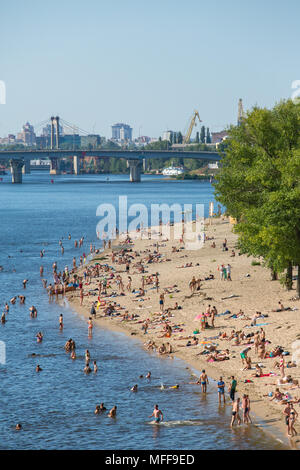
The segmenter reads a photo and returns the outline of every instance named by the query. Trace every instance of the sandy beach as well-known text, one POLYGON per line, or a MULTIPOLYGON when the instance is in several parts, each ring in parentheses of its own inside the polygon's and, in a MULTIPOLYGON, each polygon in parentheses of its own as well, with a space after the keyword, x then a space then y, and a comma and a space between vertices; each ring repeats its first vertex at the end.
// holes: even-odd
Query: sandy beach
MULTIPOLYGON (((140 339, 144 348, 153 340, 157 352, 162 343, 171 345, 172 353, 163 354, 170 357, 175 355, 200 372, 204 368, 209 377, 218 380, 221 375, 226 384, 226 402, 231 403, 227 391, 233 374, 236 378, 238 397, 248 393, 251 400, 251 413, 255 414, 254 423, 267 431, 277 430, 280 435, 286 435, 283 411, 285 405, 271 401, 267 395, 278 387, 284 394, 289 393, 295 400, 300 398, 300 390, 295 381, 300 379, 300 366, 287 368, 286 364, 292 360, 292 343, 300 338, 298 327, 300 302, 294 299, 295 290, 286 291, 279 281, 271 281, 270 271, 262 265, 252 265, 254 258, 239 254, 236 247, 237 237, 232 231, 232 226, 227 218, 216 218, 205 222, 205 244, 201 249, 194 251, 185 248, 185 244, 177 240, 168 240, 163 236, 158 240, 138 239, 122 247, 129 249, 128 255, 138 254, 131 260, 129 273, 126 272, 126 265, 118 263, 118 251, 122 248, 120 240, 116 240, 113 247, 94 257, 93 261, 78 270, 80 275, 97 263, 109 265, 108 272, 101 271, 100 276, 96 278, 92 277, 83 282, 83 302, 81 306, 79 289, 66 295, 70 306, 79 313, 89 318, 92 302, 98 303, 98 293, 99 280, 113 272, 114 276, 109 282, 106 294, 100 293, 100 302, 94 323, 102 327, 120 331, 140 339), (260 358, 256 353, 252 337, 240 339, 240 344, 235 344, 235 338, 228 340, 233 331, 243 331, 245 336, 260 331, 263 327, 267 341, 265 349, 270 353, 277 345, 290 354, 285 356, 285 376, 290 375, 295 382, 277 385, 282 373, 274 364, 280 357, 260 358), (194 317, 207 311, 209 305, 217 309, 213 327, 201 329, 201 322, 194 317), (210 354, 200 354, 211 346, 218 351, 229 350, 227 361, 206 360, 210 354), (245 371, 240 354, 248 345, 252 368, 245 371), (220 278, 219 266, 231 265, 231 281, 220 278), (155 286, 155 276, 144 284, 144 292, 137 293, 142 285, 142 276, 149 276, 158 273, 159 287, 155 286), (199 290, 191 291, 190 282, 193 278, 202 280, 199 290), (112 301, 118 304, 112 314, 105 314, 105 310, 112 301), (275 312, 279 302, 293 310, 275 312), (124 285, 124 296, 115 279, 120 275, 124 285), (256 320, 256 326, 250 326, 257 311, 264 316, 256 320), (260 364, 263 376, 255 377, 256 364, 260 364), (162 313, 159 302, 161 293, 164 293, 164 304, 162 313), (146 268, 143 274, 135 265, 138 261, 146 268), (147 264, 147 256, 158 250, 151 262, 147 264), (130 290, 126 289, 129 275, 132 279, 130 290), (240 318, 231 317, 241 311, 245 314, 240 318), (170 333, 166 336, 165 325, 171 326, 170 333), (223 251, 223 243, 226 238, 228 251, 223 251), (124 315, 134 315, 133 319, 124 319, 124 315), (116 254, 112 263, 112 251, 116 254), (174 309, 176 301, 180 309, 174 309), (198 344, 194 344, 194 338, 198 339, 198 344)), ((298 447, 297 436, 288 440, 293 447, 298 447)), ((217 389, 216 382, 211 382, 208 387, 217 389)), ((207 316, 207 324, 211 326, 211 316, 207 316)), ((295 410, 299 411, 299 404, 294 404, 295 410)), ((196 381, 199 377, 191 377, 191 382, 196 381)), ((300 430, 299 424, 296 420, 296 430, 300 430)))

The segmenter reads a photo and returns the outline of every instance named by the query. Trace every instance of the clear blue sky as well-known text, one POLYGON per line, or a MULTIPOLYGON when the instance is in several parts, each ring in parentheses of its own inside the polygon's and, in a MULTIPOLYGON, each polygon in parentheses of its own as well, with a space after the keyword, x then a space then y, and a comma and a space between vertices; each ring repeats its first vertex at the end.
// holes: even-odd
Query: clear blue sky
POLYGON ((299 50, 300 46, 300 0, 151 0, 49 0, 9 0, 1 4, 0 49, 0 79, 5 81, 7 89, 7 105, 0 105, 0 136, 18 132, 26 120, 34 124, 56 114, 88 131, 111 137, 111 124, 122 121, 134 126, 134 135, 160 136, 166 128, 184 131, 194 109, 198 109, 204 125, 216 130, 236 121, 238 99, 242 97, 246 110, 256 104, 269 107, 281 99, 291 97, 291 82, 300 78, 299 50))

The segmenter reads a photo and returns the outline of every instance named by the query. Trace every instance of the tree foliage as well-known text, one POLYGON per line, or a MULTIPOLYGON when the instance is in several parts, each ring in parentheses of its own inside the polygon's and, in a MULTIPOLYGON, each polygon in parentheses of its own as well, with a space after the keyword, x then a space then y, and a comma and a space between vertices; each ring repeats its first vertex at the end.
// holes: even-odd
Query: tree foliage
MULTIPOLYGON (((239 235, 239 244, 242 251, 251 255, 263 257, 270 268, 277 272, 283 272, 291 264, 299 266, 300 262, 300 106, 290 100, 280 102, 271 110, 255 107, 243 120, 239 127, 231 127, 222 160, 222 165, 215 184, 217 200, 226 206, 228 213, 238 220, 235 230, 239 235)), ((298 279, 298 292, 300 295, 300 283, 298 279)))

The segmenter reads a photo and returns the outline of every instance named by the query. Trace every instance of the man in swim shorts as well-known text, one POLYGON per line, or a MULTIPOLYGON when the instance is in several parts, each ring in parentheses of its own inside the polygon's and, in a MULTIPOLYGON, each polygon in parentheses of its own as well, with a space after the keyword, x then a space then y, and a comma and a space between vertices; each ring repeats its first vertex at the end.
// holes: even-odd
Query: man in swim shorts
POLYGON ((153 412, 151 416, 149 416, 149 418, 154 417, 157 424, 161 421, 163 421, 163 414, 161 410, 159 409, 157 403, 154 408, 153 412))
POLYGON ((203 369, 198 382, 199 383, 201 384, 201 388, 203 393, 206 393, 207 386, 208 382, 208 378, 204 370, 203 369))
POLYGON ((233 402, 232 411, 232 417, 230 426, 233 427, 234 422, 237 420, 239 426, 241 423, 241 419, 239 415, 239 412, 240 398, 237 398, 237 400, 233 402))

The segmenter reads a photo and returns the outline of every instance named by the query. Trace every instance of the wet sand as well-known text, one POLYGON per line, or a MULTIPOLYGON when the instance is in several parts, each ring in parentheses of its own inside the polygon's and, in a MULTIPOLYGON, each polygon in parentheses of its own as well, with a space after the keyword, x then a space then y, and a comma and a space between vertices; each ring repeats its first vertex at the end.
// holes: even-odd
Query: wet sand
MULTIPOLYGON (((101 296, 101 301, 115 302, 124 308, 118 311, 122 316, 125 311, 139 316, 134 320, 122 321, 120 316, 104 316, 102 308, 97 309, 97 316, 94 323, 102 327, 123 332, 138 339, 144 344, 152 339, 158 347, 163 343, 170 343, 174 352, 170 356, 175 355, 200 372, 204 368, 210 377, 217 381, 221 375, 226 384, 226 401, 230 401, 227 390, 232 374, 238 381, 237 391, 240 398, 244 392, 250 395, 251 403, 251 412, 255 413, 254 424, 280 438, 283 442, 287 442, 283 413, 284 406, 271 401, 265 395, 279 387, 282 392, 289 392, 294 398, 300 398, 300 388, 290 389, 292 385, 277 385, 281 372, 273 367, 277 358, 259 359, 255 353, 253 343, 248 354, 252 360, 252 370, 243 371, 240 353, 247 345, 235 346, 231 340, 214 338, 224 331, 229 336, 232 330, 243 330, 245 334, 258 331, 262 326, 266 334, 266 339, 272 342, 265 347, 268 352, 278 344, 291 353, 285 361, 292 360, 292 343, 299 338, 299 310, 279 312, 274 312, 280 299, 285 307, 300 308, 300 302, 292 299, 295 295, 295 290, 287 292, 278 281, 271 281, 270 271, 261 265, 252 266, 253 257, 239 256, 236 248, 237 236, 232 233, 232 226, 227 219, 213 219, 212 225, 205 221, 205 230, 206 238, 214 237, 214 240, 207 240, 202 248, 196 251, 178 248, 185 246, 177 240, 166 241, 164 235, 159 242, 159 251, 162 262, 157 262, 146 265, 145 276, 159 272, 159 293, 153 285, 145 285, 145 296, 141 299, 126 289, 128 275, 124 264, 111 263, 111 250, 106 250, 100 255, 96 255, 90 264, 98 263, 113 266, 123 279, 125 296, 118 295, 112 298, 101 296), (194 320, 197 315, 205 311, 209 304, 216 307, 219 314, 228 310, 234 315, 241 309, 250 320, 229 318, 230 315, 218 315, 215 319, 215 327, 201 331, 200 322, 194 320), (171 311, 170 323, 172 327, 171 338, 161 337, 164 333, 160 313, 159 296, 167 287, 169 292, 165 292, 165 309, 173 308, 176 301, 183 309, 171 311), (220 362, 207 362, 207 356, 198 354, 205 348, 201 342, 208 344, 216 344, 218 350, 229 349, 230 359, 220 362), (216 279, 202 282, 200 290, 191 295, 189 284, 193 276, 203 279, 212 273, 216 279), (217 266, 230 264, 232 281, 221 280, 217 266), (262 364, 264 374, 272 372, 277 375, 257 378, 253 376, 256 362, 262 364), (269 317, 257 320, 257 327, 246 328, 257 310, 269 317), (201 333, 195 335, 199 340, 199 345, 186 347, 188 340, 180 337, 192 339, 197 328, 201 333), (226 237, 229 251, 222 251, 222 243, 226 237), (143 323, 147 318, 149 326, 146 335, 142 327, 143 323), (178 268, 187 263, 193 263, 192 267, 178 268), (233 248, 237 254, 234 258, 230 256, 233 248), (244 379, 250 379, 253 383, 244 383, 244 379), (171 252, 175 245, 179 252, 171 252), (214 241, 217 248, 210 247, 214 241)), ((81 307, 79 290, 66 294, 71 308, 88 318, 90 314, 91 305, 98 297, 98 279, 92 279, 89 285, 84 284, 84 301, 81 307)), ((133 245, 123 245, 139 252, 147 250, 153 251, 158 240, 136 239, 133 245)), ((140 289, 142 275, 131 266, 129 275, 132 279, 132 289, 140 289)), ((287 368, 285 373, 300 381, 300 366, 287 368)), ((298 438, 289 439, 289 444, 296 448, 298 438)), ((112 288, 106 292, 118 291, 117 285, 112 282, 112 288)), ((148 253, 142 253, 138 260, 146 257, 148 253)), ((211 382, 209 388, 216 387, 216 382, 211 382)), ((299 403, 294 407, 299 413, 299 403)), ((115 241, 113 248, 121 244, 115 241)), ((296 431, 300 429, 297 420, 296 431)), ((82 268, 77 272, 81 273, 86 268, 82 268)))

